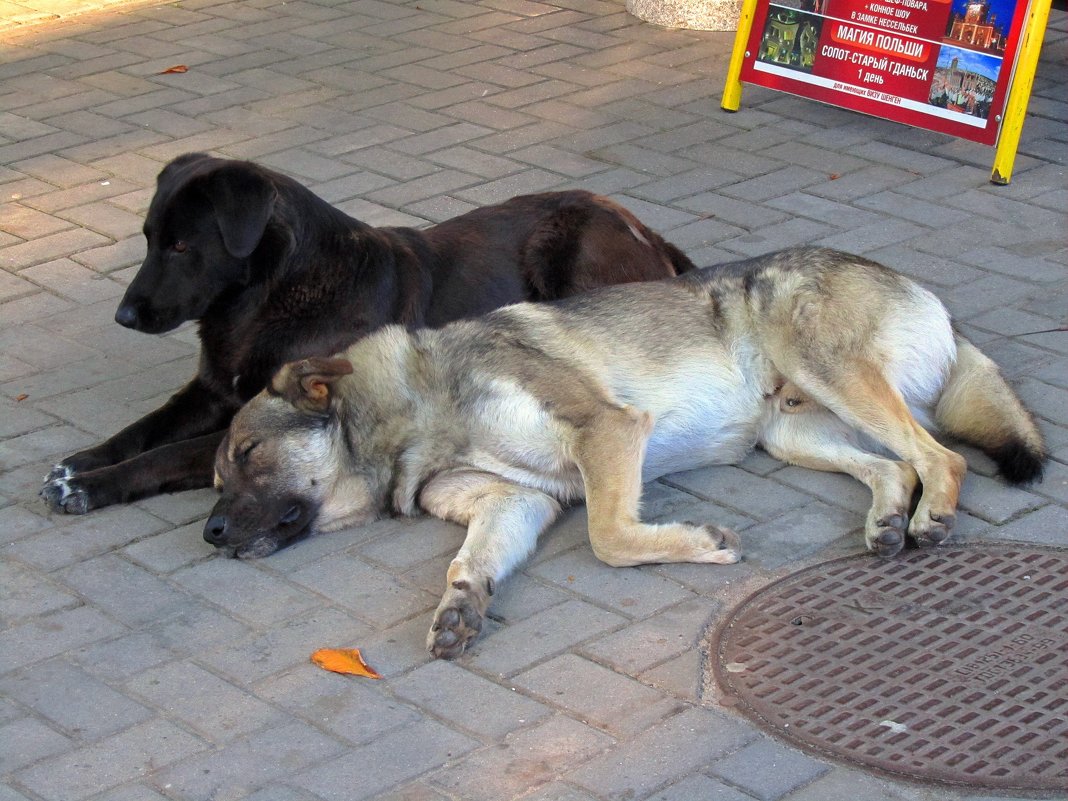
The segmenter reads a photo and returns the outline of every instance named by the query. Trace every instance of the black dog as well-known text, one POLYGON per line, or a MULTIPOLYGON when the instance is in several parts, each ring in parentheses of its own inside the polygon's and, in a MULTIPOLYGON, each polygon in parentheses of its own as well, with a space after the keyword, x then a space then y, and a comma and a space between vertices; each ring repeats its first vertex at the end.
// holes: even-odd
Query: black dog
POLYGON ((436 326, 518 301, 555 299, 604 285, 669 277, 694 268, 688 258, 612 200, 580 190, 527 195, 470 212, 426 229, 371 227, 342 213, 290 178, 252 163, 187 153, 163 168, 144 226, 148 253, 114 316, 121 325, 148 333, 164 333, 189 320, 199 320, 202 348, 197 376, 163 406, 99 445, 66 458, 53 469, 40 493, 54 509, 75 514, 156 494, 210 486, 215 449, 236 409, 259 391, 283 364, 304 357, 330 355, 383 324, 399 322, 409 326, 436 326))

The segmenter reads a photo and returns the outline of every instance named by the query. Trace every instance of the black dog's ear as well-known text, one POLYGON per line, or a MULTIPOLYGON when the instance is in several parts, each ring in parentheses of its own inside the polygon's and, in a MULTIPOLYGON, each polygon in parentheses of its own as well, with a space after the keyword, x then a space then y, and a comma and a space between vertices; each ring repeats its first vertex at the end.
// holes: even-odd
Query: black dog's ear
POLYGON ((175 174, 192 164, 212 158, 209 154, 200 152, 192 152, 180 155, 171 160, 160 172, 157 177, 157 185, 161 186, 175 174))
POLYGON ((222 164, 207 177, 210 187, 208 194, 214 207, 217 221, 227 251, 236 258, 246 258, 254 251, 262 238, 274 210, 277 193, 273 183, 253 165, 246 162, 233 161, 222 164))
POLYGON ((299 409, 314 413, 324 413, 329 409, 336 381, 353 372, 352 364, 345 359, 315 357, 285 364, 273 378, 268 388, 272 394, 282 397, 299 409))

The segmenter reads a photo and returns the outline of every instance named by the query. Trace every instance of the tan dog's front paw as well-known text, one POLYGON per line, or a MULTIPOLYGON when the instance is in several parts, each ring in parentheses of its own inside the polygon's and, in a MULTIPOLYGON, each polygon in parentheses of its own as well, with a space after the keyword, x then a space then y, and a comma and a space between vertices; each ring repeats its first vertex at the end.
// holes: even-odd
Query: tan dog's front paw
POLYGON ((710 524, 701 525, 689 523, 709 538, 710 547, 699 551, 691 561, 726 565, 739 562, 742 557, 742 549, 739 535, 730 528, 710 524))
POLYGON ((454 659, 461 655, 467 646, 481 631, 485 612, 488 606, 490 592, 473 587, 471 583, 465 580, 456 580, 445 594, 435 614, 435 618, 427 637, 427 649, 437 658, 454 659))

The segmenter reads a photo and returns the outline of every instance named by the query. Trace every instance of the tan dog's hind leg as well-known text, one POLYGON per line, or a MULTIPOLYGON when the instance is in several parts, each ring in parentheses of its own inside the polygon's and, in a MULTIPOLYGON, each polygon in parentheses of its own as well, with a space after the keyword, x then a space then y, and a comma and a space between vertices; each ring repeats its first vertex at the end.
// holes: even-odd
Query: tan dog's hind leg
POLYGON ((436 612, 427 640, 427 647, 436 658, 455 659, 479 633, 496 583, 506 577, 514 567, 534 550, 538 537, 560 513, 560 506, 553 498, 539 491, 510 483, 490 474, 471 471, 447 474, 434 478, 420 494, 420 505, 434 516, 468 525, 468 532, 462 547, 448 568, 446 590, 436 612))
POLYGON ((872 504, 867 515, 865 527, 865 541, 868 548, 882 556, 892 556, 902 550, 911 498, 918 481, 917 473, 908 463, 885 458, 860 449, 855 432, 832 413, 824 409, 816 409, 805 415, 773 411, 762 435, 761 446, 774 457, 792 464, 815 470, 846 473, 865 484, 872 491, 872 504))
POLYGON ((729 529, 678 523, 658 525, 642 524, 638 518, 641 489, 641 472, 647 441, 653 427, 653 416, 630 407, 604 407, 578 430, 574 454, 585 484, 591 545, 597 557, 611 566, 631 566, 645 563, 690 562, 729 564, 740 560, 740 547, 737 535, 729 529))
POLYGON ((938 544, 947 539, 955 522, 955 513, 960 490, 967 467, 964 458, 939 444, 913 417, 900 393, 886 379, 876 365, 866 361, 861 361, 836 368, 833 383, 822 382, 812 376, 805 388, 818 401, 833 411, 846 422, 879 442, 910 464, 915 469, 923 488, 921 499, 909 525, 909 532, 920 544, 938 544))

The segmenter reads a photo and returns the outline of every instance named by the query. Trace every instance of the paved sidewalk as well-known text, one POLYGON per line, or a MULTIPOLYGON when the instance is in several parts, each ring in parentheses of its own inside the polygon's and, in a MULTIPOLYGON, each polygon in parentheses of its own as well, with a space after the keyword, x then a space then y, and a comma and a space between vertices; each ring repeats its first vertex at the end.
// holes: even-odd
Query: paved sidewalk
POLYGON ((993 798, 985 794, 887 780, 788 748, 725 707, 701 700, 702 631, 748 591, 799 565, 859 551, 867 491, 847 478, 789 468, 759 453, 740 465, 674 475, 649 487, 648 515, 717 520, 741 530, 748 556, 739 566, 607 568, 592 558, 578 508, 544 539, 534 560, 501 591, 493 609, 502 619, 457 663, 429 662, 422 642, 461 529, 433 520, 396 520, 314 539, 255 563, 216 559, 200 535, 211 492, 172 495, 75 518, 50 515, 35 495, 51 461, 100 439, 158 404, 195 372, 195 330, 152 338, 114 325, 113 308, 144 255, 140 227, 160 167, 191 149, 258 160, 293 175, 348 212, 372 224, 424 224, 521 192, 579 186, 613 194, 702 264, 809 242, 868 254, 917 278, 943 296, 965 330, 994 357, 1038 416, 1054 457, 1044 484, 1021 491, 992 478, 990 462, 970 450, 958 539, 1068 544, 1068 334, 1029 334, 1064 324, 1068 306, 1066 14, 1054 10, 1012 184, 998 188, 987 182, 993 150, 750 87, 737 115, 717 107, 732 34, 661 30, 633 19, 614 0, 192 1, 83 16, 0 35, 0 567, 0 800, 443 801, 643 801, 902 801, 993 798), (358 646, 386 679, 377 683, 324 673, 307 658, 325 646, 358 646), (180 63, 188 73, 158 74, 180 63))

